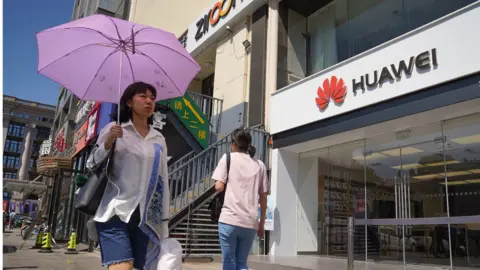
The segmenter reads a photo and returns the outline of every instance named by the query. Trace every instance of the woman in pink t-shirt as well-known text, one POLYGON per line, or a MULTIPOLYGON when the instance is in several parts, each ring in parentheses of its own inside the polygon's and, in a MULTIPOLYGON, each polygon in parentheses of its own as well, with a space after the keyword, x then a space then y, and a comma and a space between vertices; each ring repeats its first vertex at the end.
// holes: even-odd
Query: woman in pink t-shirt
POLYGON ((253 157, 255 153, 255 149, 251 144, 252 140, 249 132, 243 129, 236 129, 232 134, 232 148, 230 169, 227 174, 227 167, 226 154, 222 157, 213 174, 212 177, 216 182, 216 191, 222 191, 226 188, 224 204, 222 208, 219 220, 219 236, 222 252, 223 270, 241 270, 248 269, 247 262, 248 255, 254 240, 256 231, 260 238, 263 238, 268 186, 267 171, 263 162, 253 157), (260 221, 258 215, 258 205, 259 201, 261 206, 260 221))

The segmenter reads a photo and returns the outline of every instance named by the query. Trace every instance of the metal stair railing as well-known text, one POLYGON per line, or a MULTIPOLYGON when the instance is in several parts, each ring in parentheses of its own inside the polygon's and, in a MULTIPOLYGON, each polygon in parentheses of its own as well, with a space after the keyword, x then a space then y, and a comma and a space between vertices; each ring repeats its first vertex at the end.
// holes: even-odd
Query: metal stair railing
MULTIPOLYGON (((196 155, 180 159, 170 166, 172 169, 169 174, 171 200, 170 205, 170 215, 173 216, 187 207, 201 195, 214 185, 214 181, 211 176, 219 161, 225 153, 230 152, 231 146, 231 133, 210 146, 202 152, 196 155)), ((247 128, 252 136, 252 145, 257 149, 255 157, 268 165, 268 146, 269 134, 263 130, 261 126, 256 127, 247 128)))
POLYGON ((176 170, 178 168, 183 165, 187 163, 193 158, 195 157, 195 151, 191 151, 179 159, 169 166, 168 167, 168 171, 169 173, 176 170))
MULTIPOLYGON (((209 96, 194 92, 188 91, 188 93, 193 101, 194 101, 201 110, 203 114, 207 117, 210 123, 211 127, 211 133, 218 134, 219 132, 222 112, 223 106, 223 100, 209 96)), ((213 139, 212 136, 209 137, 213 139)), ((212 143, 212 141, 209 142, 212 143)))

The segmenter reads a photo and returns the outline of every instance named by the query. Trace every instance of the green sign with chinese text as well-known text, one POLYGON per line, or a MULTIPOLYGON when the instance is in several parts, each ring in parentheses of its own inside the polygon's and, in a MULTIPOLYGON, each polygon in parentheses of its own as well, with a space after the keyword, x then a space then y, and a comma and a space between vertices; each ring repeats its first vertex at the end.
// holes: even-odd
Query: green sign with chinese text
POLYGON ((208 148, 209 136, 209 121, 208 119, 189 95, 187 92, 183 97, 180 97, 164 101, 158 102, 162 105, 168 105, 172 111, 176 114, 184 125, 190 132, 204 149, 208 148))

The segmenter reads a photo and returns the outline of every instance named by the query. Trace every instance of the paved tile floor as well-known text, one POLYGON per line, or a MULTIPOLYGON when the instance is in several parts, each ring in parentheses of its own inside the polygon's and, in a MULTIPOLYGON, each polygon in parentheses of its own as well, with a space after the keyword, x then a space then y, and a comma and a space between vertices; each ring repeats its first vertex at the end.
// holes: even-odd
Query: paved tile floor
MULTIPOLYGON (((20 250, 23 241, 20 236, 19 230, 4 233, 3 243, 5 251, 5 246, 14 246, 17 248, 16 252, 4 252, 3 259, 3 270, 25 270, 29 269, 46 270, 105 270, 101 267, 100 260, 100 254, 97 252, 89 253, 85 252, 75 255, 68 255, 64 254, 65 249, 54 249, 54 252, 49 254, 38 253, 38 250, 29 249, 35 244, 33 240, 27 241, 20 250)), ((330 270, 334 270, 347 269, 346 260, 342 259, 329 258, 310 256, 303 256, 289 257, 251 256, 249 259, 249 265, 251 270, 305 270, 309 269, 330 270)), ((407 266, 381 263, 371 263, 355 262, 355 270, 363 269, 376 270, 406 270, 448 269, 448 267, 422 266, 408 265, 407 266)), ((218 257, 212 262, 208 263, 195 261, 188 261, 183 264, 183 270, 218 270, 222 268, 218 257)), ((455 269, 476 269, 469 267, 455 267, 455 269)))
MULTIPOLYGON (((87 269, 92 270, 106 270, 101 266, 100 259, 100 254, 97 252, 90 253, 82 252, 76 255, 68 255, 64 254, 65 249, 53 249, 54 253, 38 253, 38 250, 29 249, 33 246, 34 241, 27 241, 20 250, 20 246, 22 245, 23 241, 18 230, 14 230, 16 231, 3 233, 3 246, 14 246, 17 248, 16 252, 6 253, 3 254, 3 270, 26 270, 30 269, 43 270, 83 270, 87 269)), ((217 262, 211 263, 204 263, 186 262, 183 267, 184 270, 216 270, 221 269, 221 265, 217 262)))

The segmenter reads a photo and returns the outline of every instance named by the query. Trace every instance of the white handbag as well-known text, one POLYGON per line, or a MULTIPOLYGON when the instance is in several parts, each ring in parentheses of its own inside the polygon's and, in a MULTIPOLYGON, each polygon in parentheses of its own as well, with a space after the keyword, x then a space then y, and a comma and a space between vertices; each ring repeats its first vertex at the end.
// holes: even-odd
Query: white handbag
POLYGON ((182 270, 182 247, 180 243, 176 240, 172 238, 168 238, 161 240, 160 245, 161 245, 161 249, 158 257, 157 270, 182 270))

